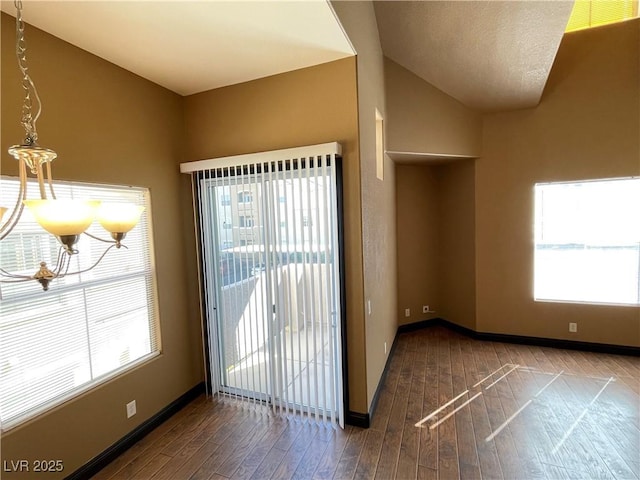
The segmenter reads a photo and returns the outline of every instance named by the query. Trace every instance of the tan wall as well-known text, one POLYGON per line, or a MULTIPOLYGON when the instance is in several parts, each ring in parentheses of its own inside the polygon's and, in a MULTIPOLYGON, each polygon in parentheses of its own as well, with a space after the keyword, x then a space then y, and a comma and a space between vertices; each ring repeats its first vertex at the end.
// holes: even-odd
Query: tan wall
POLYGON ((356 73, 355 58, 346 59, 185 97, 186 161, 338 141, 343 146, 346 279, 348 365, 349 375, 349 409, 366 413, 366 395, 363 323, 363 290, 360 167, 358 143, 356 73))
POLYGON ((437 168, 423 165, 396 165, 397 234, 398 306, 397 316, 399 324, 413 323, 440 315, 439 311, 442 305, 439 286, 440 248, 440 202, 438 197, 439 183, 437 168), (422 314, 422 307, 425 303, 437 310, 436 315, 422 314), (410 316, 406 318, 405 313, 406 308, 410 308, 410 316))
MULTIPOLYGON (((469 328, 475 328, 475 186, 474 159, 457 159, 447 163, 423 161, 397 166, 397 202, 398 322, 404 324, 440 317, 469 328), (422 305, 428 305, 436 313, 422 314, 422 305), (410 317, 405 316, 405 308, 410 308, 410 317)), ((465 156, 479 156, 482 148, 482 118, 480 114, 468 108, 388 58, 385 58, 385 83, 388 118, 387 126, 388 150, 465 156)))
POLYGON ((636 346, 640 346, 640 308, 634 307, 533 302, 533 187, 536 182, 591 179, 640 175, 640 19, 565 35, 560 47, 540 105, 533 109, 484 116, 484 156, 477 161, 476 176, 477 266, 477 329, 483 331, 636 346), (578 322, 578 334, 568 334, 568 322, 578 322))
POLYGON ((475 210, 475 159, 455 161, 435 168, 438 185, 437 195, 439 210, 438 237, 438 296, 439 303, 429 306, 436 311, 434 315, 470 329, 476 329, 476 293, 475 210))
MULTIPOLYGON (((64 475, 68 475, 98 454, 202 380, 201 354, 199 321, 187 300, 185 262, 185 245, 180 226, 182 222, 181 178, 178 170, 183 144, 182 99, 177 95, 40 31, 27 26, 30 70, 43 102, 43 113, 38 125, 41 144, 58 152, 59 157, 54 163, 54 174, 57 179, 143 186, 151 190, 160 318, 163 346, 162 355, 147 363, 3 435, 1 440, 2 459, 60 459, 65 463, 64 475), (137 401, 138 415, 126 420, 125 404, 133 399, 137 401)), ((9 146, 22 141, 23 133, 19 124, 22 95, 15 57, 14 19, 2 13, 1 104, 2 174, 16 175, 16 161, 5 152, 9 146)), ((3 474, 3 478, 27 478, 29 474, 15 475, 3 474)))
POLYGON ((397 250, 398 278, 398 312, 399 324, 407 324, 439 317, 471 329, 475 328, 475 190, 474 160, 457 160, 445 164, 431 165, 400 165, 396 166, 397 202, 397 226, 398 246, 397 250), (422 314, 422 307, 427 304, 434 313, 422 314), (405 316, 405 308, 410 308, 410 317, 405 316))
POLYGON ((482 127, 482 116, 468 108, 403 67, 386 57, 384 64, 387 101, 387 150, 391 151, 477 156, 481 153, 482 127))
MULTIPOLYGON (((397 327, 397 286, 395 208, 395 170, 393 162, 385 155, 383 181, 376 177, 376 108, 381 114, 387 125, 385 98, 383 58, 373 4, 369 2, 334 2, 333 6, 342 24, 357 52, 358 86, 358 100, 362 197, 362 224, 364 283, 364 297, 371 307, 370 314, 367 306, 364 315, 364 327, 366 338, 366 376, 367 398, 366 411, 368 411, 381 378, 397 327), (385 342, 388 348, 385 354, 385 342)), ((353 381, 350 374, 349 381, 353 381)))

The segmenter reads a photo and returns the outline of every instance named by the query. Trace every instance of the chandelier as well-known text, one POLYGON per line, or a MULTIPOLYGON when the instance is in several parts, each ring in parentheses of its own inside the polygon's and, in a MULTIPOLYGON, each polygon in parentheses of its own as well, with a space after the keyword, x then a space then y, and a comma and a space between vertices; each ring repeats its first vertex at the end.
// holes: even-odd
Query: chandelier
POLYGON ((10 213, 8 208, 0 206, 0 241, 4 240, 19 222, 26 206, 40 226, 57 239, 59 246, 56 263, 51 268, 44 262, 40 262, 40 268, 32 275, 13 274, 0 267, 0 282, 8 283, 35 280, 39 282, 44 290, 48 290, 50 282, 54 279, 85 272, 95 268, 112 248, 120 248, 125 235, 137 224, 144 207, 123 203, 104 203, 93 200, 78 200, 56 199, 51 170, 51 164, 58 155, 52 150, 39 146, 36 124, 41 112, 41 103, 37 90, 28 70, 26 54, 25 27, 22 15, 22 0, 14 0, 16 11, 16 53, 19 69, 22 75, 22 86, 24 93, 21 122, 25 130, 25 137, 22 144, 11 146, 8 150, 9 154, 18 161, 19 191, 15 204, 10 213), (72 256, 79 253, 75 246, 82 234, 109 245, 94 264, 82 271, 68 272, 72 256), (95 219, 110 233, 111 240, 102 239, 85 232, 95 219), (28 181, 29 173, 36 179, 39 198, 29 198, 28 191, 28 181))

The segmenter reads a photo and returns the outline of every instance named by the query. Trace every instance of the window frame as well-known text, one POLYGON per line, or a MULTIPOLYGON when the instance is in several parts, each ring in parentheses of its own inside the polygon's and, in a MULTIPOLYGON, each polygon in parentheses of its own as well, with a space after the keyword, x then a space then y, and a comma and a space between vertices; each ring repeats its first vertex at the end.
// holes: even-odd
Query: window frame
MULTIPOLYGON (((544 208, 550 206, 539 197, 546 187, 574 186, 578 188, 591 184, 604 184, 623 181, 632 181, 640 186, 640 176, 603 178, 567 181, 543 182, 535 183, 533 189, 533 255, 532 274, 533 288, 532 297, 535 302, 617 306, 622 307, 640 307, 640 237, 636 238, 640 231, 640 224, 631 223, 627 233, 632 240, 627 239, 624 232, 616 231, 615 241, 597 234, 593 235, 591 225, 596 224, 597 219, 613 217, 613 215, 597 216, 598 207, 595 211, 588 209, 589 203, 601 205, 600 201, 596 202, 595 197, 566 194, 566 203, 557 205, 561 209, 567 210, 572 209, 576 216, 562 223, 552 217, 543 228, 544 216, 544 208), (603 250, 602 254, 613 249, 635 249, 637 256, 633 263, 621 262, 626 265, 636 266, 635 274, 631 273, 629 278, 635 278, 635 285, 629 285, 632 297, 637 288, 636 301, 615 301, 610 296, 590 297, 585 294, 567 294, 568 289, 562 290, 554 295, 549 295, 544 291, 537 291, 541 284, 538 275, 550 275, 549 270, 540 267, 541 250, 563 248, 563 246, 578 253, 603 250), (544 229, 549 229, 549 223, 553 224, 555 219, 557 229, 546 235, 552 238, 554 242, 544 241, 544 229), (560 298, 563 294, 566 298, 560 298)), ((635 205, 633 198, 638 194, 632 185, 630 190, 631 202, 621 202, 620 205, 635 205)), ((591 273, 593 266, 592 262, 581 264, 591 273)), ((582 288, 591 287, 600 292, 601 289, 585 282, 582 288)), ((553 278, 560 278, 561 273, 557 271, 553 278)), ((597 233, 610 231, 602 227, 597 233)), ((560 258, 551 263, 557 266, 559 260, 565 260, 560 258)), ((607 259, 599 262, 610 264, 611 260, 607 259)), ((564 283, 571 277, 568 273, 564 283)), ((640 212, 640 201, 636 207, 640 212)), ((592 256, 589 261, 595 261, 592 256)), ((633 219, 633 213, 629 218, 633 219)))
MULTIPOLYGON (((156 261, 153 230, 151 193, 148 187, 69 181, 54 181, 53 185, 60 190, 65 188, 102 191, 101 195, 119 198, 117 191, 128 192, 134 190, 145 206, 145 221, 134 228, 140 229, 143 225, 147 225, 142 234, 142 242, 148 250, 148 257, 140 271, 129 273, 130 278, 144 280, 147 315, 149 351, 123 365, 101 373, 92 373, 87 381, 54 395, 46 401, 31 407, 6 419, 1 418, 0 432, 7 432, 95 389, 154 360, 162 355, 162 341, 156 261)), ((19 293, 17 298, 27 298, 37 306, 23 310, 28 311, 50 301, 46 294, 82 292, 86 297, 86 289, 101 285, 116 285, 129 277, 109 275, 98 279, 81 279, 71 284, 56 285, 57 282, 52 283, 50 292, 42 294, 41 287, 34 281, 25 283, 34 289, 26 295, 19 293)), ((17 177, 3 175, 0 179, 4 182, 19 182, 17 177)), ((28 191, 38 190, 34 180, 28 179, 28 191)), ((88 312, 85 315, 85 321, 90 324, 95 316, 88 312)), ((100 238, 108 239, 108 233, 104 231, 100 238)), ((86 342, 91 351, 91 341, 87 338, 86 342)), ((117 255, 118 251, 111 251, 107 255, 117 255)), ((92 363, 96 360, 89 355, 88 361, 92 363)), ((13 231, 3 242, 7 241, 14 233, 13 231)), ((33 269, 37 269, 37 264, 33 264, 33 269)), ((95 365, 90 367, 90 372, 94 369, 95 365)), ((71 336, 72 341, 78 336, 71 336)), ((119 332, 115 329, 112 333, 119 332)), ((123 245, 127 243, 125 238, 123 245)))

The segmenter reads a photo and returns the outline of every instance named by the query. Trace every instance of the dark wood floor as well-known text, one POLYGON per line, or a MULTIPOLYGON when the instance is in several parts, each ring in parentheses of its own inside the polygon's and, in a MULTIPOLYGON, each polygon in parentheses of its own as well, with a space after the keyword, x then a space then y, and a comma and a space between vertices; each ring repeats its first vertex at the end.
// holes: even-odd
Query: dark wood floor
POLYGON ((363 479, 368 478, 391 479, 638 479, 640 475, 640 358, 477 341, 439 327, 399 335, 370 429, 348 427, 342 430, 304 420, 276 415, 264 407, 239 405, 229 400, 196 399, 97 474, 94 479, 274 479, 363 479))

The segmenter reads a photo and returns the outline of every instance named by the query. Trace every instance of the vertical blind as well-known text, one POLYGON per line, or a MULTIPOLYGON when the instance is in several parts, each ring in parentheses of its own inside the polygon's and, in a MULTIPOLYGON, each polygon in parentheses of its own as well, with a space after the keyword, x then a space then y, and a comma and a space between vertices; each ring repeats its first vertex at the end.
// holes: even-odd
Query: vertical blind
POLYGON ((267 403, 275 410, 296 412, 304 416, 343 423, 341 304, 338 198, 339 145, 334 143, 295 149, 182 164, 182 171, 192 174, 200 246, 202 288, 211 383, 216 392, 255 402, 267 403))
MULTIPOLYGON (((88 271, 54 280, 46 293, 35 280, 0 284, 0 417, 4 430, 79 393, 159 351, 158 317, 153 263, 148 190, 140 188, 55 182, 57 198, 88 198, 112 203, 129 202, 147 207, 139 223, 122 242, 128 248, 112 249, 96 267, 88 271)), ((55 238, 42 229, 26 208, 20 221, 11 234, 0 243, 0 267, 14 274, 33 275, 42 260, 52 269, 56 262, 59 246, 55 238)), ((69 272, 85 271, 98 260, 108 245, 82 236, 76 247, 80 253, 73 256, 69 272)), ((0 204, 10 204, 18 195, 18 179, 3 177, 0 204)), ((87 232, 101 238, 110 237, 95 221, 87 232)))

